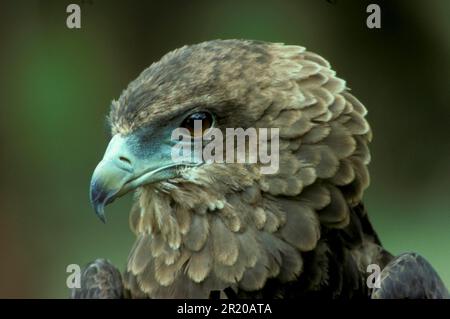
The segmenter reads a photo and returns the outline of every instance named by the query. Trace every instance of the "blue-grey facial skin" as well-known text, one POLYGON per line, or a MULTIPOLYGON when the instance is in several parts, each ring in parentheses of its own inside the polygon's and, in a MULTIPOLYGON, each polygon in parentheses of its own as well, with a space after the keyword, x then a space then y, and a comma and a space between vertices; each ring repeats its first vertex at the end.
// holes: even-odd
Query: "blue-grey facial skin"
POLYGON ((92 177, 90 187, 90 200, 98 217, 105 223, 104 207, 115 199, 142 185, 156 182, 176 177, 178 163, 173 162, 171 154, 172 148, 177 142, 171 140, 172 126, 169 125, 164 127, 157 127, 151 126, 143 128, 126 136, 118 134, 113 136, 107 148, 103 158, 97 166, 92 177))

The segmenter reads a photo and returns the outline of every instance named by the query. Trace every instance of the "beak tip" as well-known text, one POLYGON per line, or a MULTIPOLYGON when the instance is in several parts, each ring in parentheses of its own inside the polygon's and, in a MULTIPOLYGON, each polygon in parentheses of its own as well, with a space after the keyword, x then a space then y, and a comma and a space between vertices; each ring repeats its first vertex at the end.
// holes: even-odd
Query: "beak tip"
POLYGON ((104 224, 106 224, 107 221, 105 216, 103 215, 104 216, 99 216, 100 221, 104 224))
POLYGON ((102 191, 97 187, 95 183, 91 184, 90 196, 90 200, 94 209, 96 216, 104 223, 106 223, 106 218, 104 210, 105 204, 106 201, 107 203, 107 195, 102 193, 102 191))
POLYGON ((103 223, 106 223, 106 218, 104 210, 104 203, 100 202, 92 202, 93 207, 96 215, 103 223))
POLYGON ((101 221, 101 222, 105 224, 107 220, 104 212, 104 206, 103 204, 99 204, 96 208, 95 206, 95 212, 97 216, 101 221))

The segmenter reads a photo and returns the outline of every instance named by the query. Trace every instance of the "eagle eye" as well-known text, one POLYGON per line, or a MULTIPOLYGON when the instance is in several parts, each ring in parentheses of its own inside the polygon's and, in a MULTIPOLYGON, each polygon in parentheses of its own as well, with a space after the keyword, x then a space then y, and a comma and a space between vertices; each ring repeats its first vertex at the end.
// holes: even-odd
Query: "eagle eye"
POLYGON ((202 136, 206 130, 212 127, 213 123, 213 116, 209 112, 201 111, 202 112, 198 112, 191 114, 186 118, 185 118, 181 124, 181 127, 184 128, 188 129, 191 135, 192 136, 196 135, 198 136, 202 136), (199 127, 195 127, 195 121, 201 121, 201 125, 196 125, 199 127), (199 131, 197 132, 194 130, 198 129, 199 131))

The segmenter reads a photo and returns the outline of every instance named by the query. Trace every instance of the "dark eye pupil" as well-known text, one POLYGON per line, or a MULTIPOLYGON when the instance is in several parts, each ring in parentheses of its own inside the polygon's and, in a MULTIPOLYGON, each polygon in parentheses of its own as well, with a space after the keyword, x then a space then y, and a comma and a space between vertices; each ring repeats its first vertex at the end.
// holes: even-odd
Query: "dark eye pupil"
POLYGON ((207 114, 204 112, 198 112, 200 113, 195 113, 190 116, 189 119, 194 120, 202 120, 206 118, 207 118, 207 114))
POLYGON ((211 113, 206 112, 196 112, 198 113, 194 113, 189 116, 182 122, 181 127, 188 129, 193 136, 196 132, 195 131, 195 121, 201 121, 201 132, 197 132, 198 135, 202 135, 205 131, 206 130, 212 126, 212 122, 213 122, 211 113))

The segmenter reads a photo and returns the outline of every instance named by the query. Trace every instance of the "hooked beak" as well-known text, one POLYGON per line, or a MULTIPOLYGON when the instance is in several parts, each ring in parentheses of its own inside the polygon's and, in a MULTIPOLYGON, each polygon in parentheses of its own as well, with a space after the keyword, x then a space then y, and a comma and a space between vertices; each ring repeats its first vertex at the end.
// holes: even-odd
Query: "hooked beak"
POLYGON ((124 137, 118 134, 111 139, 103 158, 97 166, 93 174, 90 185, 90 200, 94 208, 96 214, 104 223, 106 220, 104 210, 105 206, 112 202, 117 198, 124 195, 142 185, 164 180, 177 176, 177 163, 173 162, 170 154, 170 145, 162 143, 152 143, 152 145, 147 145, 145 153, 139 150, 140 147, 133 136, 124 137))

